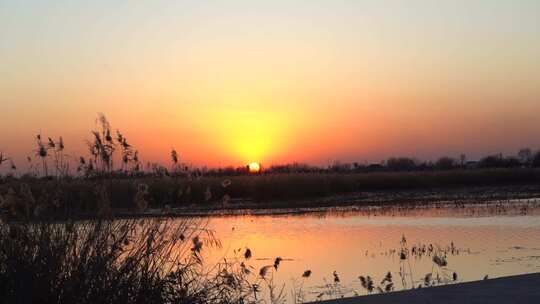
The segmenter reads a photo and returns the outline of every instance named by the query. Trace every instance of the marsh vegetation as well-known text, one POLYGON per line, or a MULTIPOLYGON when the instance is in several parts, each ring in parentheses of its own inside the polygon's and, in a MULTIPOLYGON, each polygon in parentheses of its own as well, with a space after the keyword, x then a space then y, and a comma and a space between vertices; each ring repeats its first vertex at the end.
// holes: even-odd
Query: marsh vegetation
POLYGON ((537 167, 540 163, 540 154, 528 149, 521 149, 516 157, 488 156, 477 162, 467 161, 464 154, 458 160, 446 156, 433 163, 403 157, 391 158, 381 164, 371 165, 357 163, 349 164, 336 163, 324 168, 298 164, 278 165, 263 169, 256 174, 250 173, 249 167, 208 169, 195 167, 185 161, 180 153, 173 148, 169 153, 170 164, 161 164, 142 161, 138 151, 131 143, 125 133, 115 130, 103 114, 98 114, 95 129, 90 132, 87 141, 88 155, 77 156, 69 153, 62 135, 54 138, 38 134, 35 138, 35 148, 28 157, 25 166, 16 166, 13 159, 4 153, 0 153, 0 168, 4 173, 0 178, 0 207, 6 215, 16 218, 42 218, 107 217, 113 214, 142 213, 148 209, 161 210, 166 214, 175 209, 197 209, 202 210, 254 208, 313 207, 339 205, 350 203, 351 198, 327 199, 337 196, 349 195, 362 204, 380 201, 399 203, 418 199, 427 191, 443 193, 441 200, 460 200, 468 198, 454 195, 464 189, 485 188, 470 194, 471 199, 500 199, 533 197, 540 193, 540 171, 537 167), (498 191, 490 196, 484 195, 494 188, 498 191), (504 191, 509 187, 515 187, 509 193, 504 191))
POLYGON ((280 290, 273 282, 273 273, 278 271, 280 258, 276 258, 273 265, 264 266, 257 270, 249 265, 249 249, 240 257, 230 260, 224 259, 212 265, 205 264, 201 254, 205 251, 221 245, 200 219, 183 221, 153 220, 131 220, 75 222, 69 221, 53 223, 31 223, 25 222, 0 224, 0 299, 5 303, 201 303, 281 303, 284 296, 282 286, 280 290))

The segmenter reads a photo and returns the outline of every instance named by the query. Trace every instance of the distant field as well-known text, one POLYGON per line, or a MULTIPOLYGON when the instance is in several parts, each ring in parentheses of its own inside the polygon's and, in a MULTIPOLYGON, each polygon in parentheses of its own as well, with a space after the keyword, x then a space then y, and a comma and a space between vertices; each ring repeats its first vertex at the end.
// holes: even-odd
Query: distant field
POLYGON ((328 174, 299 173, 226 177, 203 177, 195 179, 164 177, 82 179, 73 178, 58 179, 3 179, 0 183, 0 193, 4 198, 4 209, 9 209, 14 213, 31 215, 39 207, 39 213, 61 213, 67 215, 82 213, 94 213, 101 209, 106 209, 101 213, 116 209, 133 210, 152 208, 199 208, 223 209, 236 207, 244 201, 246 207, 278 208, 302 206, 340 205, 339 199, 329 200, 321 200, 329 197, 354 194, 368 200, 372 197, 379 199, 372 193, 390 193, 402 198, 438 198, 437 193, 447 193, 439 198, 457 197, 451 193, 474 187, 475 197, 486 197, 491 196, 501 198, 516 197, 531 196, 530 189, 540 185, 540 169, 504 169, 398 172, 344 174, 340 173, 328 174))

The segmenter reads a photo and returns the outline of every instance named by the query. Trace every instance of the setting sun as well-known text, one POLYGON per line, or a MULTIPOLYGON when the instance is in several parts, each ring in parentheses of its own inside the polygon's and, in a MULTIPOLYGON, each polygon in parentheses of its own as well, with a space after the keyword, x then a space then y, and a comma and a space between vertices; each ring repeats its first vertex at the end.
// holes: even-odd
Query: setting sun
POLYGON ((260 164, 256 162, 253 162, 248 165, 249 171, 251 173, 259 173, 261 169, 260 164))

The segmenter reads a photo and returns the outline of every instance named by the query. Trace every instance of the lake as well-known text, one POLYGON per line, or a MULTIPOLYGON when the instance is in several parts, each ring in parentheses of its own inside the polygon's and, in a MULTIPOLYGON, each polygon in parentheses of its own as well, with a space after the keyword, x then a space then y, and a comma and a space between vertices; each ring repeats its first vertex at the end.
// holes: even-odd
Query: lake
POLYGON ((438 272, 441 283, 448 283, 480 280, 487 276, 491 278, 540 271, 540 210, 538 200, 519 201, 465 205, 442 204, 401 208, 396 207, 363 209, 344 208, 298 214, 214 216, 209 219, 208 227, 214 231, 223 246, 205 251, 205 261, 212 263, 225 259, 231 260, 242 257, 248 247, 253 255, 248 261, 256 274, 264 265, 272 265, 276 257, 282 257, 278 270, 272 272, 275 284, 281 287, 284 283, 288 300, 293 287, 302 284, 306 300, 323 299, 367 293, 360 283, 359 276, 371 276, 377 286, 387 273, 391 271, 395 290, 421 285, 427 273, 432 273, 435 281, 438 272), (433 261, 435 252, 446 258, 447 266, 440 269, 433 261), (407 249, 407 260, 400 259, 400 251, 402 247, 407 249), (301 278, 305 270, 311 270, 310 278, 301 278), (334 270, 339 279, 339 284, 334 284, 334 270))

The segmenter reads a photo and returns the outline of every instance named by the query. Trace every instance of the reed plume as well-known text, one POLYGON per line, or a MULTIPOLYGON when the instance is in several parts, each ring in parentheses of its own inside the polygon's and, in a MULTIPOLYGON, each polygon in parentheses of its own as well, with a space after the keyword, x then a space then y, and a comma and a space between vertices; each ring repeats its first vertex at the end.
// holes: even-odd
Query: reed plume
POLYGON ((46 178, 48 175, 47 161, 48 153, 48 148, 46 144, 42 141, 41 134, 37 134, 36 139, 37 148, 35 151, 36 156, 40 158, 41 158, 42 162, 43 173, 46 178))

